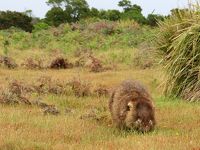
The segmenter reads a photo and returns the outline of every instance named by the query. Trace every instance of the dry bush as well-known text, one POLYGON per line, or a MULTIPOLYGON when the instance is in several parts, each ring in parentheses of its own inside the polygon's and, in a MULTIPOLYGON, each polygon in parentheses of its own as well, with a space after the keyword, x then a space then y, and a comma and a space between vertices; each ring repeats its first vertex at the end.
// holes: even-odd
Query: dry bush
POLYGON ((15 93, 17 95, 25 95, 30 93, 47 94, 49 93, 54 94, 66 94, 67 92, 67 88, 66 84, 62 82, 59 80, 53 80, 51 77, 47 76, 42 76, 35 81, 31 83, 26 83, 19 81, 15 80, 10 82, 8 87, 10 91, 10 92, 15 93))
POLYGON ((141 69, 149 69, 153 67, 155 63, 155 59, 154 55, 155 57, 154 51, 151 47, 151 46, 146 43, 141 43, 143 44, 140 44, 136 50, 135 49, 133 60, 133 66, 136 67, 140 68, 141 69))
POLYGON ((97 85, 99 86, 95 87, 93 92, 94 94, 95 95, 99 97, 104 96, 109 96, 109 92, 110 92, 108 88, 106 86, 102 85, 97 85))
POLYGON ((115 27, 116 27, 116 23, 112 22, 104 21, 99 21, 101 22, 97 22, 89 25, 88 29, 89 27, 89 31, 90 30, 96 33, 102 33, 108 35, 110 35, 116 32, 117 31, 115 27))
POLYGON ((110 67, 104 67, 101 60, 97 58, 90 53, 85 53, 85 54, 80 56, 75 62, 75 66, 78 67, 83 67, 88 68, 90 72, 100 72, 108 70, 112 70, 112 68, 110 67))
POLYGON ((75 50, 73 55, 75 56, 73 57, 81 57, 85 55, 92 55, 92 50, 91 49, 83 48, 81 49, 77 49, 75 50))
POLYGON ((9 90, 11 89, 3 89, 5 90, 1 91, 0 96, 0 103, 3 104, 10 104, 8 105, 13 104, 22 104, 31 105, 31 103, 28 98, 25 97, 18 93, 17 94, 12 92, 12 91, 9 90))
POLYGON ((45 107, 43 111, 44 115, 56 115, 60 114, 60 111, 53 105, 51 106, 45 107))
POLYGON ((53 115, 57 115, 61 113, 60 112, 56 107, 55 105, 50 105, 39 100, 34 100, 36 101, 32 101, 32 105, 34 105, 41 108, 43 110, 43 114, 45 115, 49 115, 49 114, 53 115))
POLYGON ((13 69, 17 67, 17 65, 13 59, 9 57, 5 56, 0 56, 0 65, 2 65, 10 69, 13 69))
POLYGON ((71 25, 71 29, 72 31, 79 30, 81 29, 80 24, 76 23, 72 23, 71 25))
POLYGON ((98 59, 92 56, 89 56, 91 63, 87 66, 89 66, 91 72, 102 72, 103 70, 102 62, 98 59))
POLYGON ((30 57, 31 58, 27 58, 21 65, 21 66, 26 68, 29 69, 44 69, 45 68, 44 64, 44 60, 40 59, 34 59, 30 57))
POLYGON ((1 91, 0 94, 0 103, 3 104, 19 104, 18 97, 12 93, 7 89, 5 89, 1 91))
POLYGON ((73 64, 71 63, 66 59, 62 57, 58 57, 52 61, 50 65, 50 68, 53 69, 66 69, 73 68, 73 64))
POLYGON ((47 93, 56 94, 66 94, 67 92, 67 86, 65 85, 66 84, 58 80, 53 80, 51 77, 47 76, 43 76, 39 78, 38 78, 33 86, 33 87, 37 93, 42 94, 49 94, 47 93))
POLYGON ((40 107, 43 111, 44 114, 48 114, 57 115, 60 113, 58 109, 53 105, 50 105, 43 102, 37 100, 35 101, 31 100, 23 95, 28 94, 26 93, 22 93, 23 90, 23 92, 25 91, 21 85, 20 85, 18 81, 17 85, 15 81, 15 83, 12 83, 12 85, 8 87, 10 88, 6 88, 2 90, 1 89, 0 96, 0 104, 4 104, 8 105, 17 104, 34 105, 40 107))
POLYGON ((86 61, 85 56, 80 56, 75 62, 75 67, 84 67, 86 63, 86 61))
POLYGON ((81 81, 81 79, 75 78, 72 79, 72 80, 68 82, 68 84, 71 88, 73 92, 75 95, 75 96, 80 97, 88 96, 91 95, 91 85, 90 83, 85 81, 81 81))
POLYGON ((23 82, 16 80, 12 80, 14 81, 9 82, 9 86, 8 87, 9 91, 19 96, 24 94, 29 93, 34 91, 34 89, 31 85, 27 84, 26 84, 23 82))
MULTIPOLYGON (((34 100, 29 100, 28 95, 27 97, 28 93, 30 96, 31 92, 36 92, 35 86, 28 86, 21 82, 15 80, 9 84, 8 88, 2 89, 0 93, 0 104, 5 104, 9 105, 14 104, 19 104, 34 105, 40 107, 45 115, 47 114, 58 115, 60 112, 54 105, 50 105, 45 103, 38 100, 32 101, 34 100), (25 95, 27 96, 24 96, 25 95)), ((40 80, 41 84, 43 84, 50 83, 51 85, 51 80, 46 78, 45 80, 44 78, 40 80)), ((47 89, 49 90, 48 92, 58 93, 56 89, 56 91, 51 90, 51 88, 47 89)))

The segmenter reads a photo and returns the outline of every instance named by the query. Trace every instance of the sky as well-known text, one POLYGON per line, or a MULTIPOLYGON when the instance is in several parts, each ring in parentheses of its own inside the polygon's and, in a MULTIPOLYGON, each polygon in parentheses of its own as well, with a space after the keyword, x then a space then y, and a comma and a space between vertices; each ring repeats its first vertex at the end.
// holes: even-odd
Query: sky
MULTIPOLYGON (((44 18, 44 17, 46 13, 50 8, 46 3, 46 0, 1 0, 0 3, 0 10, 2 11, 9 10, 14 11, 18 11, 22 12, 26 10, 33 10, 33 15, 36 17, 44 18)), ((179 7, 180 8, 184 8, 188 6, 188 0, 131 0, 133 4, 137 4, 141 6, 143 10, 143 14, 146 16, 154 11, 156 14, 168 15, 171 9, 179 7)), ((120 9, 117 5, 120 0, 87 0, 88 3, 90 7, 94 7, 100 9, 120 9)))

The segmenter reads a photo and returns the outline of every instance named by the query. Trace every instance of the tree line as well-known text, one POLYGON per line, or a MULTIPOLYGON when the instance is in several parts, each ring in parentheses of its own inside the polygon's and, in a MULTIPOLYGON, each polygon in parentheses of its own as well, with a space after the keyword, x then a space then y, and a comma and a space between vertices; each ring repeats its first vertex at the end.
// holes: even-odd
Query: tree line
POLYGON ((52 26, 59 26, 60 24, 67 23, 72 23, 77 22, 83 19, 91 18, 95 18, 112 21, 125 20, 129 19, 130 20, 134 20, 140 24, 143 24, 152 26, 156 26, 158 20, 163 20, 164 16, 156 14, 149 14, 146 18, 142 13, 142 9, 139 5, 133 4, 132 4, 130 0, 122 0, 118 2, 118 6, 124 9, 121 11, 113 9, 111 10, 99 10, 95 8, 90 8, 86 0, 48 0, 47 3, 51 8, 46 14, 44 19, 41 19, 32 17, 31 12, 30 10, 22 13, 18 12, 6 11, 7 12, 1 11, 0 12, 0 30, 3 29, 7 29, 11 27, 12 26, 20 28, 26 31, 30 32, 34 29, 33 25, 39 22, 44 25, 45 24, 52 26))

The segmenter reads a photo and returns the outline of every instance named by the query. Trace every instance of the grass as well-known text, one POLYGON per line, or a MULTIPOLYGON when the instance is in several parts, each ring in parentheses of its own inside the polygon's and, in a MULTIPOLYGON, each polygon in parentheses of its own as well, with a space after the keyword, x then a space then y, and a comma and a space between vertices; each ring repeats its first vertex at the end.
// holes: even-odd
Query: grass
POLYGON ((156 115, 157 125, 155 131, 145 134, 138 133, 134 131, 121 131, 113 127, 108 107, 109 96, 100 96, 91 95, 84 97, 76 97, 71 90, 68 94, 59 94, 55 95, 50 93, 38 95, 37 93, 30 95, 31 99, 39 98, 46 103, 55 105, 62 112, 58 116, 48 115, 44 115, 40 108, 36 106, 18 105, 0 105, 0 150, 50 150, 83 149, 87 150, 94 149, 107 149, 111 150, 119 149, 128 150, 133 149, 148 150, 156 150, 160 149, 167 150, 186 150, 190 149, 195 150, 200 150, 200 103, 189 103, 181 99, 170 97, 166 97, 161 94, 165 87, 159 84, 165 81, 164 72, 158 65, 145 69, 143 67, 145 62, 152 61, 156 64, 160 58, 155 58, 154 52, 150 47, 149 41, 152 39, 152 35, 157 29, 153 30, 148 27, 141 27, 137 24, 131 21, 108 24, 100 22, 86 25, 72 32, 70 25, 63 25, 57 28, 51 28, 47 30, 34 31, 34 33, 26 33, 15 29, 11 29, 6 31, 0 31, 0 54, 3 54, 4 48, 2 41, 9 40, 8 51, 8 56, 14 58, 17 64, 23 63, 25 59, 30 57, 34 59, 44 59, 47 64, 51 59, 58 55, 64 55, 71 62, 80 57, 75 57, 76 50, 85 53, 92 52, 94 56, 100 59, 106 67, 113 66, 112 70, 96 73, 89 72, 87 68, 76 68, 63 70, 37 69, 33 70, 20 67, 10 70, 5 67, 0 67, 0 90, 8 85, 8 82, 15 79, 27 83, 35 82, 39 78, 43 76, 49 76, 60 81, 66 82, 74 78, 80 78, 81 81, 88 81, 94 86, 103 85, 108 88, 112 88, 119 84, 123 79, 136 79, 142 81, 151 91, 156 107, 156 115), (95 117, 82 117, 92 113, 95 113, 95 117), (72 113, 65 113, 65 109, 71 109, 72 113), (115 33, 110 34, 111 31, 115 33))
POLYGON ((87 149, 153 149, 175 149, 200 149, 200 120, 200 103, 189 103, 174 98, 164 97, 160 94, 163 88, 156 88, 158 84, 163 80, 159 77, 163 74, 158 67, 157 69, 141 70, 126 70, 112 71, 95 74, 96 73, 90 73, 84 70, 76 70, 77 69, 55 71, 49 70, 44 71, 32 70, 24 70, 20 69, 14 70, 0 69, 0 81, 1 85, 5 85, 7 81, 4 79, 22 79, 25 81, 34 80, 40 76, 47 75, 60 80, 67 80, 74 76, 77 76, 77 71, 79 71, 79 75, 81 79, 89 80, 93 83, 101 83, 111 87, 115 86, 125 79, 130 78, 139 79, 149 87, 153 94, 156 106, 156 110, 157 126, 154 132, 146 134, 142 134, 134 132, 120 131, 112 126, 111 119, 107 106, 109 97, 99 97, 91 96, 83 98, 78 98, 73 95, 54 95, 50 94, 41 96, 44 101, 55 105, 61 110, 61 114, 57 116, 44 116, 39 108, 21 105, 19 106, 0 106, 0 149, 17 150, 27 150, 34 149, 42 150, 87 149), (99 121, 92 118, 84 119, 80 119, 80 116, 94 109, 98 111, 98 116, 103 119, 99 121), (64 113, 65 108, 71 108, 75 112, 67 114, 64 113))

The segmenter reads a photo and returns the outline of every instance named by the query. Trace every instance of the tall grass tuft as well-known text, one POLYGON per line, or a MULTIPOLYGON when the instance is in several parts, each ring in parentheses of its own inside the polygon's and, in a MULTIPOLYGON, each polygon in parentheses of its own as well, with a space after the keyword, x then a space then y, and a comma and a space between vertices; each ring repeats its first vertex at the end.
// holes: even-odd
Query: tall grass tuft
POLYGON ((198 4, 192 5, 187 9, 180 9, 182 10, 177 9, 173 11, 170 17, 159 23, 159 27, 160 31, 157 38, 157 48, 163 56, 163 61, 167 74, 165 88, 165 94, 179 96, 187 100, 191 101, 195 101, 200 100, 200 5, 198 4))

